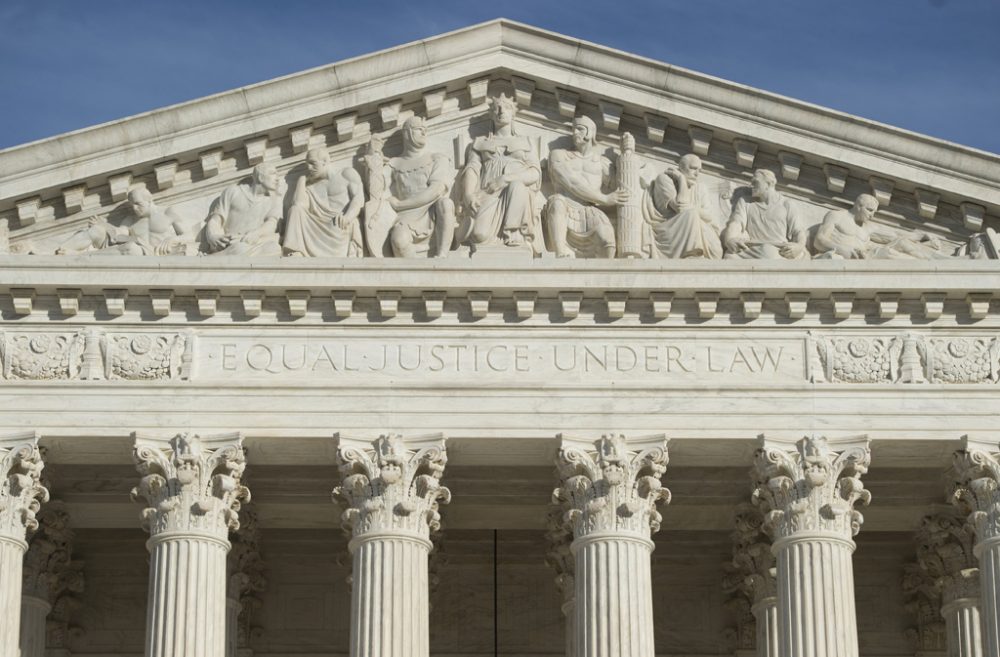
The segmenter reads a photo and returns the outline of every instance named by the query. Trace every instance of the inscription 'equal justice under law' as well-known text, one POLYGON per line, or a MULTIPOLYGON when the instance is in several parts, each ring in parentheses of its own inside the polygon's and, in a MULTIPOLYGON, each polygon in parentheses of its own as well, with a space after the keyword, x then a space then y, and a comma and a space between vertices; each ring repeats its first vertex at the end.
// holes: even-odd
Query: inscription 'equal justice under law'
POLYGON ((549 372, 576 373, 722 373, 747 374, 776 373, 789 358, 784 346, 752 344, 683 345, 667 344, 624 345, 620 344, 550 344, 366 343, 359 344, 315 343, 258 343, 246 346, 230 343, 220 345, 222 370, 279 374, 300 371, 314 372, 459 373, 509 372, 514 373, 549 372))

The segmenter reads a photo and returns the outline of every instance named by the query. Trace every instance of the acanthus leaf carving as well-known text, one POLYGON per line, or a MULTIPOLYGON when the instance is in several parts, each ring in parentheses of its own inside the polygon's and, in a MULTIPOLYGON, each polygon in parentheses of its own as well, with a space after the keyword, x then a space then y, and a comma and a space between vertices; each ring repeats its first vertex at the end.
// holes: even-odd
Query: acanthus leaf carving
POLYGON ((255 622, 255 614, 262 608, 263 602, 259 595, 267 589, 268 584, 265 572, 265 563, 262 557, 260 547, 260 530, 258 514, 252 505, 242 505, 239 511, 240 527, 231 537, 231 549, 228 556, 230 568, 229 583, 229 597, 237 601, 239 606, 236 643, 238 648, 248 648, 251 640, 262 630, 255 622))
POLYGON ((444 438, 406 440, 398 434, 386 434, 371 442, 340 437, 337 450, 337 461, 343 483, 333 490, 334 499, 345 502, 346 508, 342 515, 342 525, 355 537, 381 532, 399 532, 426 538, 440 527, 439 505, 450 502, 450 492, 440 481, 447 462, 444 438))
POLYGON ((934 578, 918 562, 904 565, 902 581, 902 588, 904 607, 915 620, 915 626, 906 629, 906 635, 916 651, 943 651, 947 649, 945 624, 941 615, 941 595, 934 578))
POLYGON ((557 458, 557 468, 562 483, 553 493, 553 501, 566 509, 564 519, 576 538, 600 532, 626 532, 646 538, 659 530, 662 517, 656 507, 661 503, 669 503, 671 495, 661 482, 668 462, 667 439, 660 437, 629 442, 622 434, 606 434, 595 442, 581 441, 563 437, 557 458))
POLYGON ((1000 538, 1000 451, 989 451, 970 445, 967 440, 964 448, 954 454, 954 470, 955 480, 951 490, 951 501, 968 517, 968 521, 973 528, 980 543, 1000 538))
POLYGON ((39 524, 37 516, 42 504, 48 501, 49 495, 47 488, 41 483, 41 475, 44 465, 38 443, 38 436, 32 432, 0 438, 0 538, 21 542, 37 530, 39 524))
POLYGON ((168 440, 136 436, 133 459, 142 478, 138 486, 132 489, 132 500, 145 500, 147 505, 142 514, 142 527, 153 536, 168 532, 186 532, 206 534, 224 540, 230 531, 239 530, 239 508, 251 498, 248 490, 240 481, 246 464, 241 435, 235 434, 204 438, 190 433, 181 433, 168 440))
POLYGON ((744 596, 754 606, 767 598, 777 597, 775 559, 771 549, 771 542, 764 529, 764 518, 759 509, 750 504, 742 504, 737 508, 735 521, 736 527, 732 534, 733 546, 731 560, 723 566, 725 573, 723 587, 726 592, 744 596))
POLYGON ((858 533, 863 522, 863 515, 853 507, 858 501, 867 506, 872 496, 864 487, 861 478, 868 470, 871 454, 866 440, 863 446, 850 446, 839 452, 832 449, 827 439, 821 436, 806 436, 797 442, 793 450, 773 444, 761 437, 760 446, 755 455, 753 473, 755 484, 752 500, 763 513, 765 531, 776 540, 810 532, 834 534, 848 541, 858 533))

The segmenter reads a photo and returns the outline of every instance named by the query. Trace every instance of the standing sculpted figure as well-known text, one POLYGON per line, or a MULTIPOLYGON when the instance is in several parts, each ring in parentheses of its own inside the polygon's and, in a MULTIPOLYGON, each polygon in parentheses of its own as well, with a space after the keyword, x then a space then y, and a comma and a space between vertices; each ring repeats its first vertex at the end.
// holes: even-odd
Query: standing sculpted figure
POLYGON ((211 254, 222 255, 280 256, 282 252, 279 242, 278 228, 283 215, 282 196, 280 192, 280 179, 276 168, 270 164, 258 164, 253 170, 251 182, 235 184, 224 190, 220 197, 213 202, 205 228, 205 240, 207 249, 211 254))
POLYGON ((455 172, 450 160, 445 154, 427 151, 427 139, 424 119, 412 116, 402 125, 403 151, 401 156, 390 159, 387 165, 390 183, 383 193, 387 193, 388 207, 397 214, 388 236, 393 252, 397 257, 414 257, 425 255, 432 257, 446 257, 451 248, 455 231, 455 206, 449 195, 455 172))
POLYGON ((331 164, 328 152, 323 148, 315 148, 308 152, 306 158, 307 174, 298 180, 288 217, 284 235, 283 246, 290 255, 324 257, 360 257, 364 254, 359 217, 363 204, 363 185, 360 175, 352 168, 338 169, 331 164))
POLYGON ((477 138, 467 149, 465 166, 459 175, 463 202, 463 222, 458 239, 458 243, 467 243, 474 246, 502 243, 508 246, 522 246, 527 243, 537 255, 543 248, 540 214, 541 204, 538 200, 541 177, 540 164, 529 139, 516 134, 515 121, 517 107, 515 99, 502 94, 489 100, 494 129, 486 136, 477 138))
POLYGON ((131 215, 129 222, 116 226, 108 223, 106 219, 91 218, 88 227, 73 234, 56 248, 55 254, 134 255, 187 255, 195 252, 192 239, 185 239, 185 230, 180 217, 170 208, 164 209, 154 203, 152 195, 144 185, 136 185, 128 191, 127 202, 131 215))
POLYGON ((603 189, 612 178, 611 162, 599 152, 596 143, 596 125, 589 117, 581 116, 573 120, 573 150, 557 149, 550 153, 548 168, 556 193, 547 200, 546 213, 552 249, 557 257, 595 257, 614 258, 616 246, 614 229, 609 218, 600 208, 621 205, 629 202, 629 192, 622 189, 604 194, 603 189))
POLYGON ((788 200, 776 190, 776 177, 772 171, 759 169, 754 172, 751 183, 751 200, 741 198, 737 203, 722 233, 722 240, 727 258, 768 259, 809 259, 809 254, 806 248, 807 233, 798 214, 788 200))
POLYGON ((708 203, 709 195, 697 181, 703 164, 696 154, 688 154, 681 157, 677 167, 668 169, 653 181, 644 197, 643 210, 646 221, 650 224, 652 236, 651 256, 666 258, 703 258, 722 259, 723 251, 718 229, 708 203))
POLYGON ((943 250, 939 241, 932 236, 919 230, 904 235, 889 227, 874 225, 871 221, 878 209, 877 199, 871 194, 860 194, 850 210, 835 210, 827 213, 817 231, 813 241, 814 249, 820 258, 867 259, 941 259, 953 256, 943 250))

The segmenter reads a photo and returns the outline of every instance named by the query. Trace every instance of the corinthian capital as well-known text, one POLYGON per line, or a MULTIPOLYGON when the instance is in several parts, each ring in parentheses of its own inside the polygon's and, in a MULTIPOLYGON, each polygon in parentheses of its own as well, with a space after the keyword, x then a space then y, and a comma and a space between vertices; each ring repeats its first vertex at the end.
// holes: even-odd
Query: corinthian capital
POLYGON ((736 510, 736 527, 732 535, 733 547, 731 561, 725 565, 724 589, 728 592, 737 592, 745 596, 751 604, 756 604, 763 600, 777 595, 776 584, 775 559, 771 550, 771 542, 763 528, 763 517, 758 509, 748 504, 742 504, 736 510))
POLYGON ((954 574, 966 569, 979 567, 974 553, 975 535, 973 529, 958 515, 947 513, 924 517, 916 536, 916 544, 917 562, 922 569, 936 581, 940 578, 954 574))
POLYGON ((550 509, 547 525, 547 530, 545 536, 548 547, 546 562, 556 573, 555 582, 563 600, 564 610, 566 605, 575 599, 575 558, 571 550, 572 534, 563 522, 564 510, 555 506, 550 509))
POLYGON ((450 491, 440 484, 447 461, 444 437, 405 440, 397 434, 386 434, 373 441, 369 441, 338 437, 337 458, 342 484, 333 491, 335 499, 341 500, 347 507, 342 516, 343 526, 355 537, 381 532, 404 533, 424 538, 440 528, 439 504, 450 502, 450 491))
POLYGON ((44 465, 38 445, 38 435, 34 432, 22 432, 0 437, 0 502, 0 537, 23 544, 27 536, 35 531, 39 525, 36 516, 42 503, 47 502, 49 498, 48 490, 41 484, 41 475, 44 465))
POLYGON ((990 447, 971 441, 967 437, 963 439, 963 448, 954 454, 954 470, 955 478, 951 498, 953 503, 964 513, 968 513, 968 520, 975 530, 979 541, 1000 538, 1000 451, 994 446, 990 447))
POLYGON ((246 464, 241 435, 237 433, 208 437, 182 433, 168 439, 135 436, 133 458, 141 478, 139 485, 132 490, 132 500, 145 500, 147 507, 142 513, 142 527, 153 536, 173 532, 205 534, 225 540, 230 530, 235 531, 239 528, 239 509, 250 497, 248 489, 240 482, 246 464))
POLYGON ((74 579, 79 574, 72 566, 72 553, 73 533, 69 526, 69 517, 63 504, 58 501, 51 501, 38 514, 39 528, 29 542, 29 548, 24 558, 23 581, 23 594, 53 603, 57 594, 64 586, 66 579, 74 579))
POLYGON ((848 540, 858 533, 863 522, 863 515, 853 507, 859 501, 867 505, 871 498, 870 492, 865 489, 861 480, 871 462, 867 438, 861 445, 854 445, 839 451, 833 450, 824 436, 807 436, 797 442, 794 450, 768 443, 762 436, 755 457, 754 469, 755 485, 753 499, 764 515, 764 528, 775 540, 812 532, 835 534, 848 540))
POLYGON ((629 441, 621 434, 609 434, 596 441, 583 441, 562 436, 557 458, 557 467, 562 485, 554 491, 553 501, 565 509, 564 519, 576 538, 600 532, 627 532, 646 538, 659 529, 662 518, 656 507, 661 502, 669 503, 670 493, 661 482, 668 462, 667 439, 662 436, 629 441))

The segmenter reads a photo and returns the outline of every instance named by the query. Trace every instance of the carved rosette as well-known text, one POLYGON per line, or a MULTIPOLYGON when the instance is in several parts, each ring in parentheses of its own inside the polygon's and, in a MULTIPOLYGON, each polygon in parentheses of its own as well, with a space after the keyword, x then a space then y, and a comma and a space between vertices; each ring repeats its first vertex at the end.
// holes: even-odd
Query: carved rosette
POLYGON ((264 562, 260 550, 260 529, 256 510, 244 505, 239 511, 240 526, 231 539, 231 547, 228 557, 230 566, 229 587, 229 597, 237 601, 239 606, 237 625, 237 648, 248 648, 250 641, 260 630, 254 623, 254 615, 263 605, 260 595, 267 587, 264 562))
POLYGON ((941 596, 936 578, 930 575, 924 567, 918 563, 904 564, 902 588, 904 607, 915 619, 915 626, 907 629, 906 634, 915 651, 943 651, 947 649, 945 624, 941 614, 941 596))
POLYGON ((661 502, 670 503, 670 491, 663 486, 661 479, 668 463, 667 440, 663 437, 629 442, 620 434, 609 434, 594 442, 573 440, 563 437, 557 458, 557 467, 562 485, 554 491, 553 503, 564 505, 566 510, 563 519, 576 539, 596 533, 629 533, 647 539, 659 529, 662 518, 656 507, 661 502))
POLYGON ((174 532, 202 534, 225 540, 230 530, 237 531, 240 525, 238 512, 242 503, 250 500, 249 490, 240 482, 246 464, 241 435, 237 434, 203 438, 189 433, 182 433, 168 440, 136 437, 133 452, 133 459, 142 478, 132 492, 132 500, 144 500, 148 506, 142 513, 142 526, 153 536, 174 532))
POLYGON ((853 507, 859 501, 867 506, 872 496, 864 487, 861 478, 867 471, 870 461, 870 450, 867 443, 862 447, 851 447, 839 452, 832 450, 824 436, 807 436, 797 442, 794 451, 771 445, 763 439, 755 455, 753 500, 764 515, 764 529, 775 541, 805 533, 831 534, 849 540, 858 533, 863 522, 863 515, 853 507))
POLYGON ((38 445, 37 435, 32 432, 19 434, 0 439, 0 523, 0 537, 23 545, 26 537, 38 529, 37 515, 42 504, 49 500, 48 490, 42 485, 41 475, 44 465, 38 445))
POLYGON ((337 457, 342 483, 333 492, 335 500, 341 500, 347 508, 342 515, 342 523, 346 531, 357 537, 385 532, 407 534, 425 539, 440 528, 439 505, 450 502, 450 491, 440 482, 447 460, 444 439, 406 440, 396 434, 386 434, 372 442, 339 438, 337 457))
POLYGON ((755 605, 768 598, 775 598, 777 594, 775 564, 775 559, 771 549, 771 543, 763 527, 764 519, 759 510, 748 504, 742 504, 737 508, 736 519, 736 527, 732 535, 733 544, 732 559, 725 566, 724 591, 745 596, 748 601, 755 605))
POLYGON ((954 457, 954 467, 956 478, 952 491, 952 500, 963 512, 968 513, 968 520, 974 529, 980 543, 1000 541, 1000 453, 973 448, 957 451, 954 457))

